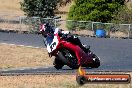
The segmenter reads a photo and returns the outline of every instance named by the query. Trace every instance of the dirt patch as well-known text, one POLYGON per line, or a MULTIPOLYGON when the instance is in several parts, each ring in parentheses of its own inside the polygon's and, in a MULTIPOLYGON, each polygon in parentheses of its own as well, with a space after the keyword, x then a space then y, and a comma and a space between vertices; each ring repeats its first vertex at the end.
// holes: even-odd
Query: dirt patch
POLYGON ((114 33, 110 33, 110 36, 113 37, 128 37, 128 34, 123 32, 118 32, 120 31, 114 33))
POLYGON ((25 14, 23 13, 25 12, 21 11, 20 7, 21 9, 20 2, 21 1, 23 0, 0 0, 0 14, 1 12, 0 16, 3 15, 4 16, 8 16, 6 17, 11 16, 20 16, 25 14))
POLYGON ((87 35, 92 36, 94 35, 94 31, 88 30, 81 30, 79 31, 73 31, 73 34, 83 35, 87 35))
POLYGON ((6 77, 0 77, 0 88, 67 88, 68 85, 72 83, 72 84, 76 83, 77 82, 71 83, 75 80, 75 77, 74 76, 62 75, 55 75, 57 76, 53 75, 46 75, 42 76, 43 75, 39 76, 22 76, 6 77), (72 80, 69 80, 70 79, 72 80))
POLYGON ((10 29, 10 31, 13 30, 21 32, 24 31, 30 31, 29 28, 29 26, 28 25, 20 24, 16 24, 4 23, 0 23, 0 29, 9 31, 10 29))
POLYGON ((53 59, 49 58, 48 53, 47 55, 47 50, 45 48, 41 48, 37 49, 38 48, 33 48, 18 46, 6 45, 0 44, 0 69, 8 68, 12 68, 25 67, 30 67, 45 66, 51 66, 53 62, 53 59))

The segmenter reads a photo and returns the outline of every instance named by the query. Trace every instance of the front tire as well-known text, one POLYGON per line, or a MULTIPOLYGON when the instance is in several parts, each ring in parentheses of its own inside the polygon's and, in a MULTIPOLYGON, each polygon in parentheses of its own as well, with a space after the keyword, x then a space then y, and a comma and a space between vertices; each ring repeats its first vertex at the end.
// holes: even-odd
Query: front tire
POLYGON ((68 66, 73 69, 78 69, 79 68, 78 61, 76 57, 75 53, 70 50, 66 49, 65 48, 62 52, 63 56, 68 60, 67 66, 68 66))
POLYGON ((64 65, 62 61, 57 58, 59 57, 56 57, 53 64, 54 66, 57 70, 62 69, 62 68, 64 65))

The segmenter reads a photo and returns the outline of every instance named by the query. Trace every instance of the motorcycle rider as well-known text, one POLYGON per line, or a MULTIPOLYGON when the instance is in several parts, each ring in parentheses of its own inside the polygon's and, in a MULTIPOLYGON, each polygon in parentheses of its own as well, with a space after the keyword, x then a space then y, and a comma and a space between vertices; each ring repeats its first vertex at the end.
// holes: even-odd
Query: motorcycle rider
POLYGON ((73 35, 68 31, 63 31, 63 30, 58 28, 54 28, 50 25, 48 24, 50 23, 43 23, 45 24, 41 24, 40 29, 41 34, 44 36, 45 39, 47 36, 54 36, 54 34, 58 33, 59 36, 67 41, 79 46, 86 54, 88 52, 90 47, 86 47, 86 45, 82 44, 79 39, 79 38, 73 35))

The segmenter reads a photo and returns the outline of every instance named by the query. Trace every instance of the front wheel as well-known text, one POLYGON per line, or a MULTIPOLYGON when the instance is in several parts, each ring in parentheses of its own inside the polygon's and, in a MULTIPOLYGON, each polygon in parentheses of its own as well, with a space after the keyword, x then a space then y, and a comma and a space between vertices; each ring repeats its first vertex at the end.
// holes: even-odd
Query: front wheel
POLYGON ((64 66, 63 62, 56 57, 53 64, 54 66, 57 70, 62 69, 63 65, 64 66))
POLYGON ((62 53, 64 57, 68 60, 67 66, 68 66, 73 69, 78 69, 79 68, 78 61, 76 57, 75 53, 70 50, 66 49, 63 49, 62 53))

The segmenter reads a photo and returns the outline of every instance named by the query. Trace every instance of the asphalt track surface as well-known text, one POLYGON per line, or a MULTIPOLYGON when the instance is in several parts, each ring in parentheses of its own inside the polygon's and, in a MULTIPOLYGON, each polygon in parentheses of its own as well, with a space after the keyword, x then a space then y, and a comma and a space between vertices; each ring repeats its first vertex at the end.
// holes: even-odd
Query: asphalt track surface
MULTIPOLYGON (((101 65, 99 68, 89 69, 85 69, 88 71, 132 71, 132 40, 130 39, 118 39, 110 38, 112 39, 100 38, 93 38, 83 37, 79 37, 82 43, 86 44, 91 46, 91 50, 98 56, 100 57, 101 61, 101 65)), ((43 48, 45 47, 43 43, 43 37, 41 35, 33 34, 24 34, 10 33, 6 33, 0 32, 0 43, 4 43, 20 45, 30 46, 43 48)), ((41 67, 39 68, 30 68, 16 69, 12 69, 0 70, 1 73, 20 73, 24 74, 27 73, 38 73, 42 74, 47 73, 72 73, 76 71, 77 70, 72 70, 67 67, 65 67, 61 70, 57 70, 53 67, 41 67)))

